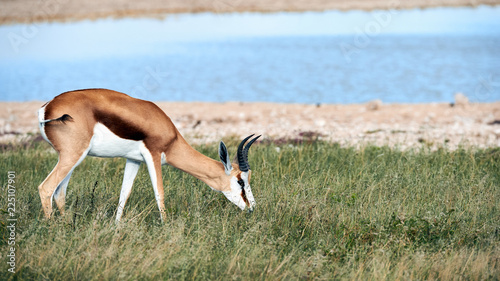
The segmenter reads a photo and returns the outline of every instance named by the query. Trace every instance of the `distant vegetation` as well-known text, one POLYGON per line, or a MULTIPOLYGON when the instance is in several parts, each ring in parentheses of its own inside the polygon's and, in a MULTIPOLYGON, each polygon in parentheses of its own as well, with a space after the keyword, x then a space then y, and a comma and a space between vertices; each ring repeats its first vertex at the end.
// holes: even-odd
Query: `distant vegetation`
MULTIPOLYGON (((166 218, 165 225, 160 223, 151 185, 144 164, 138 175, 121 224, 116 225, 114 221, 125 160, 88 158, 75 170, 68 189, 66 217, 61 217, 58 212, 51 221, 44 220, 37 188, 57 162, 57 157, 47 143, 37 143, 23 147, 4 147, 0 157, 1 184, 0 209, 7 210, 7 172, 16 172, 17 229, 16 274, 9 273, 6 261, 8 233, 2 225, 0 280, 34 279, 39 280, 309 280, 355 279, 360 280, 497 280, 500 275, 500 212, 498 202, 500 195, 500 149, 461 149, 454 151, 420 149, 402 152, 388 147, 342 148, 335 144, 312 141, 308 143, 287 142, 255 144, 249 156, 253 173, 251 182, 257 205, 254 214, 243 213, 218 193, 194 178, 171 167, 164 166, 166 218)), ((209 156, 216 158, 217 144, 195 147, 209 156)), ((234 150, 237 140, 225 142, 234 150)), ((0 222, 5 224, 7 216, 2 213, 0 222)))

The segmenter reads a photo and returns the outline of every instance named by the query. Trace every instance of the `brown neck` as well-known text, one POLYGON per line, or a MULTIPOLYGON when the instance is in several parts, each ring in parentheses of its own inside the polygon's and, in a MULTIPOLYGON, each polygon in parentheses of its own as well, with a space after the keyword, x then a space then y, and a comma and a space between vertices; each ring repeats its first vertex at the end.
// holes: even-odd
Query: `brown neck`
POLYGON ((204 182, 212 188, 219 191, 225 191, 230 189, 230 183, 224 169, 223 164, 202 154, 194 149, 179 135, 177 139, 172 143, 167 151, 165 151, 166 161, 168 164, 190 174, 204 182))

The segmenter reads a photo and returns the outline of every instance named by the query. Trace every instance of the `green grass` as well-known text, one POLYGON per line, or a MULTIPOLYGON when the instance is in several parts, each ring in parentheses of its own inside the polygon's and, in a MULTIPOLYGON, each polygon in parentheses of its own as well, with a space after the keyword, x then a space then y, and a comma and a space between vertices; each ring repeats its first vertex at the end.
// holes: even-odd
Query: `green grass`
MULTIPOLYGON (((65 218, 56 213, 55 218, 48 221, 43 219, 37 187, 56 164, 57 158, 48 144, 38 143, 24 147, 4 148, 0 158, 1 186, 0 209, 7 209, 7 171, 16 171, 17 262, 15 274, 8 272, 6 238, 9 234, 2 225, 0 279, 75 280, 309 280, 355 279, 360 280, 498 280, 500 275, 500 149, 460 149, 452 152, 443 150, 432 152, 425 148, 403 152, 390 148, 369 146, 359 150, 321 142, 295 145, 281 144, 279 153, 273 143, 253 145, 249 156, 253 171, 252 188, 257 204, 254 214, 246 214, 198 180, 171 167, 164 167, 166 221, 161 225, 147 170, 142 166, 127 204, 122 224, 114 224, 125 160, 88 158, 74 171, 68 190, 65 218)), ((214 159, 217 154, 217 144, 195 147, 214 159)), ((237 144, 235 140, 226 142, 232 154, 237 144)), ((1 223, 7 223, 3 213, 1 223)))

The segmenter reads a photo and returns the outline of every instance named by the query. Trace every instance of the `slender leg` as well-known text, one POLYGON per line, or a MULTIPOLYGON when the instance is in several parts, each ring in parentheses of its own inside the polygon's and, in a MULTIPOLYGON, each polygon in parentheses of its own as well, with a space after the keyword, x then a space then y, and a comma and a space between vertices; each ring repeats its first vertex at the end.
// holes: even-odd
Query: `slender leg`
POLYGON ((153 153, 155 154, 150 153, 148 149, 144 147, 142 154, 146 163, 153 187, 162 222, 164 222, 165 215, 164 208, 165 210, 164 203, 164 191, 162 179, 161 166, 161 153, 153 153))
MULTIPOLYGON (((67 187, 72 174, 74 168, 70 170, 70 171, 62 181, 57 187, 53 194, 53 198, 62 216, 65 212, 64 206, 65 208, 65 199, 67 187)), ((73 166, 76 167, 76 166, 77 165, 73 166)))
POLYGON ((119 204, 116 217, 116 222, 120 221, 123 211, 125 205, 127 200, 130 195, 132 189, 133 183, 138 172, 141 162, 136 161, 127 159, 125 167, 124 176, 120 195, 119 204))
POLYGON ((64 210, 66 189, 73 170, 81 163, 88 153, 89 149, 86 149, 83 153, 79 154, 61 152, 59 155, 59 160, 58 162, 52 171, 43 182, 39 185, 39 193, 46 218, 50 218, 52 213, 52 198, 54 198, 61 213, 64 214, 64 210))

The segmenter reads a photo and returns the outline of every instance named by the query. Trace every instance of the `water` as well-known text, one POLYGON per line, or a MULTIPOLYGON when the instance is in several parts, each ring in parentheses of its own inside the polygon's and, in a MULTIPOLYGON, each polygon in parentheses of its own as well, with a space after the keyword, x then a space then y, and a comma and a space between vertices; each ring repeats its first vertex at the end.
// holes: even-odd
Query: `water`
MULTIPOLYGON (((229 35, 216 37, 205 36, 195 39, 183 36, 183 40, 161 40, 158 33, 143 38, 111 44, 103 36, 99 44, 92 44, 93 40, 75 39, 76 43, 53 40, 54 47, 48 51, 35 48, 36 42, 24 53, 0 57, 0 89, 1 101, 47 100, 64 91, 85 88, 108 88, 124 92, 139 98, 158 101, 208 101, 213 102, 236 101, 255 101, 297 103, 359 103, 377 99, 393 103, 452 102, 455 92, 464 92, 472 101, 487 102, 500 100, 500 31, 476 32, 465 29, 454 32, 375 32, 365 28, 370 21, 363 21, 350 33, 334 32, 330 34, 295 34, 285 33, 238 36, 229 35), (72 53, 79 45, 81 51, 72 53), (65 46, 61 50, 57 49, 59 45, 65 46)), ((72 24, 52 24, 38 27, 46 30, 60 26, 66 27, 72 24)), ((110 20, 80 24, 97 28, 110 20)), ((132 19, 121 22, 130 26, 132 19)), ((97 33, 90 28, 89 35, 97 33)))

